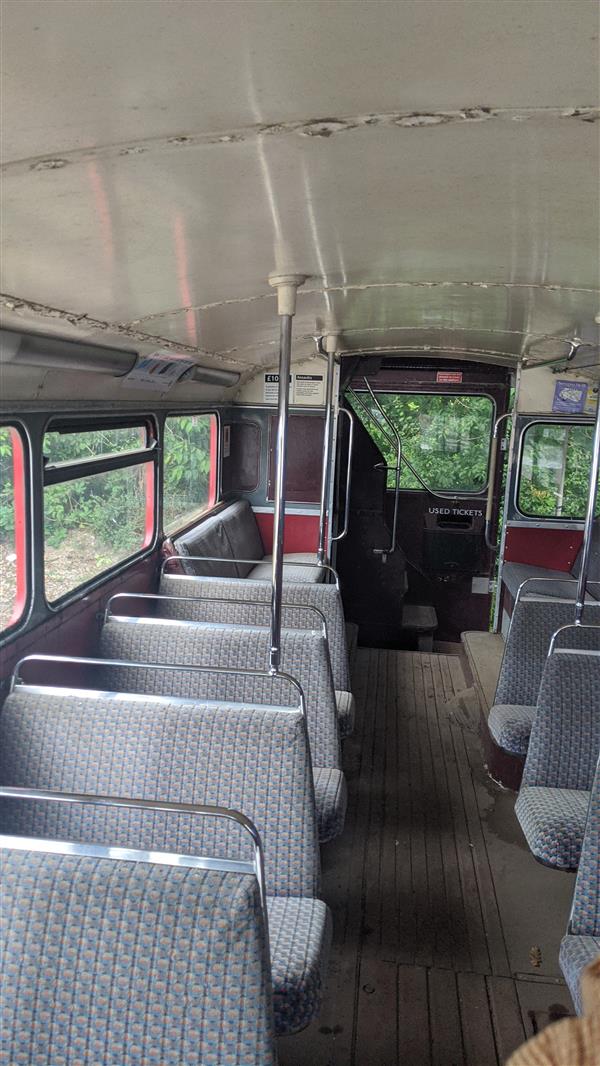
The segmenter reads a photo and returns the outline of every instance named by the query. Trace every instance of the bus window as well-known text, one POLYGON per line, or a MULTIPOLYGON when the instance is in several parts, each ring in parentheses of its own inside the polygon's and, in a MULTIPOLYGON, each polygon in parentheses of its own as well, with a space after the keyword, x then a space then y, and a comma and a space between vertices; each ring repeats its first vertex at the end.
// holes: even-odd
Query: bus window
MULTIPOLYGON (((517 499, 518 510, 526 517, 541 518, 583 519, 588 497, 593 431, 593 426, 537 422, 530 425, 523 435, 522 454, 517 499)), ((597 513, 600 513, 600 499, 597 505, 597 513)))
POLYGON ((163 524, 166 532, 173 532, 183 528, 204 512, 210 509, 216 501, 217 489, 217 417, 213 414, 191 414, 167 417, 165 424, 163 454, 163 524))
POLYGON ((23 615, 26 601, 26 546, 24 448, 20 432, 13 426, 1 426, 0 431, 0 632, 15 625, 23 615))
POLYGON ((134 555, 152 542, 154 535, 154 455, 147 425, 139 424, 126 427, 103 426, 82 432, 72 429, 50 429, 44 436, 44 545, 46 598, 51 604, 74 589, 134 555))
MULTIPOLYGON (((492 400, 486 396, 377 393, 377 398, 400 434, 403 452, 429 488, 439 491, 454 491, 463 493, 479 493, 485 489, 488 475, 488 459, 494 407, 492 400)), ((375 414, 375 421, 368 420, 359 406, 355 407, 356 413, 384 456, 389 467, 395 467, 396 455, 377 427, 378 414, 367 394, 361 394, 361 398, 375 414)), ((417 489, 421 487, 412 472, 403 464, 400 483, 402 489, 417 489)), ((388 488, 394 488, 394 472, 388 471, 388 488)))

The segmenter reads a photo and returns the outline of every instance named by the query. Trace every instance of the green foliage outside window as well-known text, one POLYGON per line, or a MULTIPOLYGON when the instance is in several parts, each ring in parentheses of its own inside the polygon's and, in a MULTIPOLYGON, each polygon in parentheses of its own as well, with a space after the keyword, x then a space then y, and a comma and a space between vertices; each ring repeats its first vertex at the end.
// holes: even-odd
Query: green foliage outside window
MULTIPOLYGON (((489 397, 418 394, 390 394, 378 393, 376 397, 400 434, 403 452, 429 487, 437 491, 478 492, 484 490, 487 480, 489 450, 494 408, 489 397)), ((383 423, 368 393, 361 393, 361 398, 373 413, 373 419, 368 419, 360 407, 349 397, 354 410, 382 453, 388 466, 395 466, 397 452, 387 442, 378 425, 383 423)), ((407 466, 403 463, 400 484, 403 489, 420 489, 419 483, 407 466)), ((395 474, 388 471, 388 489, 395 486, 395 474)))
MULTIPOLYGON (((518 495, 518 508, 525 515, 535 517, 584 518, 588 498, 593 430, 592 426, 568 426, 549 423, 535 423, 525 430, 518 495)), ((596 510, 600 514, 600 498, 596 510)))
POLYGON ((205 509, 209 504, 210 454, 210 425, 214 415, 196 415, 174 416, 166 418, 164 440, 164 458, 163 523, 166 530, 170 531, 182 527, 187 519, 205 509))

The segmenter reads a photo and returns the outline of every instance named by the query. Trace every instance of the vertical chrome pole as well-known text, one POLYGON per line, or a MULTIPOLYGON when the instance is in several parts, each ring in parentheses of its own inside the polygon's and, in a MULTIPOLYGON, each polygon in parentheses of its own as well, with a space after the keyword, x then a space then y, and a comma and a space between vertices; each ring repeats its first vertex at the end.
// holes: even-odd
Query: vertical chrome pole
POLYGON ((580 570, 578 581, 575 612, 575 624, 581 624, 585 602, 587 578, 591 548, 595 509, 598 496, 598 481, 600 466, 600 389, 599 391, 594 434, 592 448, 592 457, 589 490, 584 532, 584 536, 580 570))
POLYGON ((305 280, 305 275, 270 276, 269 283, 278 290, 278 314, 280 318, 280 341, 278 415, 276 446, 276 462, 272 567, 271 628, 269 667, 274 674, 279 670, 281 655, 281 618, 283 563, 283 549, 285 518, 285 484, 287 441, 287 427, 289 407, 289 382, 291 359, 292 320, 295 313, 297 289, 305 280))
POLYGON ((325 417, 323 463, 321 485, 319 528, 317 562, 321 565, 327 562, 326 536, 327 516, 331 470, 332 433, 333 421, 333 387, 335 364, 335 335, 317 338, 317 348, 320 354, 326 355, 327 361, 326 391, 325 400, 325 417), (323 340, 325 340, 325 350, 323 350, 323 340))

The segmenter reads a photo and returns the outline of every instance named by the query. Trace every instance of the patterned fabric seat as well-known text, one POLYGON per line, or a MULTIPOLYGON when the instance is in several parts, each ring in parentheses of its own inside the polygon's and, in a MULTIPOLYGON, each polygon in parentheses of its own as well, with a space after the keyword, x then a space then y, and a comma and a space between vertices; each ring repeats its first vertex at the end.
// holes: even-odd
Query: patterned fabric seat
MULTIPOLYGON (((236 500, 201 520, 196 526, 177 537, 174 542, 175 551, 181 556, 194 557, 211 557, 220 561, 207 561, 196 558, 180 562, 185 574, 271 580, 271 556, 265 556, 262 540, 255 516, 247 500, 236 500), (259 564, 244 563, 239 560, 257 560, 259 564)), ((324 572, 316 566, 293 566, 294 563, 308 562, 316 564, 316 555, 308 553, 284 554, 284 581, 316 583, 323 581, 324 572)))
MULTIPOLYGON (((493 706, 488 719, 488 724, 494 740, 499 743, 498 737, 503 736, 513 748, 501 743, 502 748, 516 754, 526 754, 528 740, 527 717, 532 707, 536 705, 542 676, 552 635, 562 626, 573 623, 573 603, 548 599, 524 599, 515 604, 506 644, 493 706), (526 708, 518 716, 516 707, 526 708)), ((570 630, 558 639, 557 646, 585 650, 600 649, 600 630, 570 630)), ((600 624, 600 604, 589 604, 585 611, 585 622, 600 624)))
MULTIPOLYGON (((315 624, 308 612, 292 612, 287 606, 315 606, 324 616, 326 621, 330 658, 335 689, 347 691, 351 689, 348 651, 343 607, 339 590, 335 585, 295 583, 284 587, 283 600, 286 609, 283 613, 283 626, 293 628, 313 628, 315 624)), ((161 576, 159 592, 163 595, 173 597, 201 597, 204 604, 208 598, 261 601, 270 607, 271 599, 270 574, 268 582, 247 579, 243 582, 230 578, 189 577, 166 572, 161 576)), ((160 616, 184 620, 202 620, 205 616, 202 607, 197 615, 198 608, 188 601, 179 602, 167 601, 159 605, 160 616)), ((235 622, 237 617, 222 613, 222 621, 235 622)), ((264 624, 264 614, 253 619, 260 624, 264 624)), ((226 609, 225 604, 219 604, 219 611, 226 609)))
POLYGON ((94 857, 2 849, 0 856, 2 903, 0 939, 4 976, 2 991, 3 1062, 16 1064, 103 1063, 112 1066, 221 1066, 228 1061, 243 1066, 276 1066, 272 996, 264 922, 256 878, 250 875, 94 857))
POLYGON ((353 734, 355 723, 355 702, 354 697, 351 692, 335 690, 335 694, 340 735, 343 739, 353 734))
POLYGON ((542 679, 523 776, 522 787, 515 809, 531 850, 540 861, 563 868, 575 868, 578 864, 583 837, 590 791, 592 786, 600 744, 600 652, 573 652, 564 650, 554 652, 547 660, 542 679))
POLYGON ((568 932, 561 944, 560 963, 577 1012, 581 1013, 580 977, 584 968, 600 951, 600 761, 593 782, 582 850, 576 879, 568 932))
POLYGON ((561 942, 559 958, 561 969, 565 978, 577 1014, 582 1015, 582 1007, 580 981, 584 968, 600 955, 600 934, 595 937, 590 936, 566 935, 561 942))
POLYGON ((347 790, 346 779, 340 770, 319 768, 314 770, 314 783, 319 841, 323 843, 334 839, 342 833, 344 827, 347 804, 347 790))
POLYGON ((331 916, 325 904, 319 900, 269 898, 268 910, 274 994, 275 1025, 277 1034, 293 1034, 304 1028, 318 1015, 323 991, 323 974, 326 969, 332 934, 331 916))
MULTIPOLYGON (((111 619, 103 626, 99 648, 101 657, 136 662, 202 666, 228 670, 232 668, 266 671, 269 660, 270 631, 262 627, 215 625, 208 627, 200 624, 111 619)), ((281 656, 282 670, 292 675, 301 685, 306 701, 307 723, 314 766, 341 768, 341 754, 338 721, 327 644, 320 631, 282 629, 281 656)), ((211 699, 248 703, 273 703, 273 684, 271 678, 197 672, 148 670, 132 666, 128 668, 105 668, 106 688, 118 691, 180 696, 202 700, 211 699)), ((297 697, 285 687, 276 702, 297 702, 297 697)))
POLYGON ((564 869, 575 869, 579 862, 589 801, 589 792, 576 790, 538 787, 527 787, 521 789, 515 805, 515 811, 531 852, 540 862, 553 867, 564 869))
POLYGON ((493 706, 489 712, 488 723, 489 730, 496 743, 505 750, 514 754, 525 756, 528 749, 529 739, 535 714, 535 706, 515 705, 505 705, 499 704, 493 706))
MULTIPOLYGON (((240 810, 255 823, 263 842, 267 891, 272 897, 312 897, 318 889, 320 870, 315 810, 305 721, 300 712, 182 703, 32 692, 22 687, 8 697, 0 716, 0 785, 177 802, 209 804, 240 810)), ((184 854, 238 858, 247 841, 234 823, 185 815, 3 799, 0 803, 0 831, 184 854)), ((313 915, 309 923, 297 921, 298 940, 288 958, 290 938, 280 937, 272 948, 272 970, 294 979, 299 1001, 307 985, 306 1013, 318 1011, 320 978, 326 959, 315 956, 315 944, 328 945, 327 908, 309 898, 303 911, 313 915), (315 940, 319 922, 324 928, 315 940)), ((274 994, 286 1005, 290 996, 287 984, 282 990, 274 980, 274 994)), ((295 1016, 302 1010, 297 1002, 295 1016)))

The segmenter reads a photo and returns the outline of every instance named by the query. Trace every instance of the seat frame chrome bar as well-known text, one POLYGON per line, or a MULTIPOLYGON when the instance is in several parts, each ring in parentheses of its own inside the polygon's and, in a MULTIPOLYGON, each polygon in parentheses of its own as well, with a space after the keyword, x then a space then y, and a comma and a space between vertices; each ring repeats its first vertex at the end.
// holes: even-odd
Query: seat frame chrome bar
MULTIPOLYGON (((232 565, 239 563, 246 565, 260 565, 265 559, 255 560, 239 558, 229 558, 194 555, 186 555, 174 554, 166 557, 161 564, 161 577, 165 572, 167 565, 172 562, 191 562, 195 561, 206 562, 214 562, 232 565)), ((295 561, 287 565, 302 567, 326 571, 333 576, 335 586, 339 589, 339 577, 335 569, 328 564, 311 563, 304 561, 295 561)), ((196 575, 174 574, 164 576, 183 577, 204 580, 245 580, 238 578, 223 578, 216 575, 196 575)), ((255 579, 250 578, 250 580, 258 580, 268 583, 265 578, 255 579)), ((291 582, 295 584, 301 582, 291 582)))

